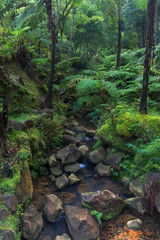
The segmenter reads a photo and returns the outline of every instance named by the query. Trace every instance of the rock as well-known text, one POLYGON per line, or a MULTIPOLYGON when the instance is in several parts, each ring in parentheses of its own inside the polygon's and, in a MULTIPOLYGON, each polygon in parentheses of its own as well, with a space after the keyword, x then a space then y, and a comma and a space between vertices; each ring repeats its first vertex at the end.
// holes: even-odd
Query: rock
POLYGON ((33 128, 34 127, 34 123, 33 120, 28 120, 24 121, 24 124, 29 128, 33 128))
POLYGON ((76 134, 74 132, 68 129, 65 129, 64 132, 68 135, 74 136, 75 138, 76 134))
POLYGON ((76 175, 72 173, 72 175, 71 173, 69 177, 68 178, 70 186, 71 185, 78 183, 80 180, 80 179, 76 177, 76 175))
POLYGON ((43 240, 52 240, 50 236, 48 235, 44 237, 43 240))
POLYGON ((103 214, 102 220, 103 219, 105 220, 110 219, 116 216, 121 212, 125 205, 123 200, 108 190, 103 190, 105 191, 101 191, 86 193, 81 193, 82 201, 82 203, 86 203, 97 211, 102 212, 103 214))
POLYGON ((56 177, 52 175, 49 176, 49 177, 51 181, 51 182, 55 182, 56 181, 56 177))
POLYGON ((143 196, 138 196, 136 197, 127 199, 126 201, 125 199, 125 203, 134 209, 136 209, 140 214, 144 214, 146 212, 145 207, 146 205, 145 198, 141 197, 143 196))
POLYGON ((14 234, 12 231, 8 230, 0 230, 0 239, 3 240, 14 240, 15 239, 14 234))
POLYGON ((75 144, 71 144, 61 150, 57 153, 57 157, 61 160, 62 164, 65 165, 77 162, 81 157, 81 153, 77 150, 77 148, 75 144))
POLYGON ((54 223, 56 220, 61 214, 63 210, 63 205, 62 201, 55 195, 51 194, 44 197, 44 206, 43 211, 45 216, 48 221, 54 223))
POLYGON ((71 123, 73 127, 79 126, 79 123, 77 121, 73 120, 72 121, 71 123))
POLYGON ((77 163, 70 165, 66 165, 64 168, 65 172, 74 172, 74 173, 80 170, 80 165, 77 163))
POLYGON ((127 222, 127 227, 130 229, 137 231, 141 229, 142 225, 142 221, 139 219, 133 219, 135 220, 131 220, 127 222))
POLYGON ((130 181, 128 177, 124 177, 122 180, 122 183, 126 186, 128 187, 130 183, 130 181))
POLYGON ((4 196, 0 197, 0 200, 1 204, 6 206, 8 210, 12 212, 16 212, 17 210, 17 203, 18 205, 17 197, 13 194, 8 194, 6 195, 2 195, 4 196))
POLYGON ((56 185, 58 189, 62 189, 66 187, 68 185, 69 181, 67 177, 63 174, 63 175, 57 178, 56 181, 56 185))
POLYGON ((49 164, 50 168, 55 167, 59 166, 58 165, 57 159, 56 158, 54 154, 49 158, 49 164))
POLYGON ((34 205, 30 205, 25 211, 23 217, 23 230, 22 232, 24 239, 31 240, 35 240, 37 238, 43 227, 43 221, 41 216, 38 212, 35 206, 34 205))
POLYGON ((103 147, 101 147, 89 153, 89 161, 92 163, 96 164, 96 165, 101 162, 104 162, 102 161, 106 160, 107 156, 106 152, 103 147))
POLYGON ((117 154, 112 154, 108 156, 106 160, 106 164, 115 169, 116 170, 120 170, 121 168, 120 163, 122 162, 123 156, 121 153, 115 153, 117 154))
POLYGON ((76 144, 78 146, 82 145, 81 144, 81 142, 76 138, 70 135, 65 134, 64 136, 63 134, 63 142, 66 144, 76 144))
POLYGON ((136 178, 138 179, 135 179, 131 182, 129 186, 129 190, 136 196, 144 196, 144 187, 143 180, 140 178, 136 178))
POLYGON ((71 240, 71 238, 65 233, 61 236, 57 236, 55 240, 71 240))
POLYGON ((99 235, 99 228, 98 224, 95 220, 90 213, 88 209, 71 206, 69 206, 69 205, 65 207, 65 213, 68 226, 68 227, 73 238, 73 240, 89 240, 96 239, 99 235))
POLYGON ((1 207, 0 208, 0 220, 5 221, 6 219, 9 215, 9 211, 8 211, 5 209, 1 207))
POLYGON ((160 214, 160 193, 158 193, 155 197, 155 207, 158 213, 159 212, 160 214))
POLYGON ((60 169, 56 167, 54 167, 50 169, 51 172, 53 176, 57 177, 63 174, 63 170, 60 169))
MULTIPOLYGON (((80 142, 86 141, 85 140, 86 136, 86 133, 80 133, 76 135, 76 139, 80 142)), ((81 144, 80 143, 80 145, 81 145, 81 144)))
POLYGON ((88 146, 84 145, 83 145, 79 147, 78 150, 79 151, 80 151, 82 156, 85 157, 89 151, 89 150, 88 146))
POLYGON ((152 190, 158 194, 160 191, 160 173, 147 173, 145 180, 144 188, 146 196, 148 197, 148 193, 150 192, 150 187, 152 186, 153 190, 152 188, 152 190), (153 187, 152 185, 154 181, 156 181, 155 187, 154 185, 153 187))
POLYGON ((102 163, 101 162, 95 167, 95 171, 99 174, 98 175, 102 176, 107 177, 111 176, 112 172, 111 174, 111 169, 102 163))

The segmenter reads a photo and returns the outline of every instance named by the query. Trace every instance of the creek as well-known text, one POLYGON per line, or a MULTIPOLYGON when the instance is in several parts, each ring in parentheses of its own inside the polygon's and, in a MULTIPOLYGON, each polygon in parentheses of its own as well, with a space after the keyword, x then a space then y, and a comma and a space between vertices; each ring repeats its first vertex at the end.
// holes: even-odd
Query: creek
MULTIPOLYGON (((80 164, 81 168, 75 175, 82 181, 74 185, 68 186, 61 190, 57 190, 54 184, 50 180, 49 176, 40 176, 34 183, 34 195, 32 203, 36 206, 39 211, 42 212, 43 204, 43 199, 45 195, 52 194, 56 194, 62 201, 64 205, 70 205, 80 207, 82 207, 81 199, 80 198, 80 194, 86 192, 93 192, 99 190, 109 190, 120 197, 126 199, 132 197, 131 193, 127 190, 125 190, 123 184, 109 177, 101 177, 96 175, 94 169, 95 166, 88 161, 86 156, 80 164)), ((160 239, 160 215, 156 213, 152 216, 147 215, 143 216, 134 210, 128 207, 125 207, 121 214, 115 218, 108 221, 103 221, 102 226, 100 226, 100 238, 97 240, 116 240, 120 239, 127 240, 131 239, 136 240, 144 239, 146 240, 151 239, 156 240, 160 239), (138 218, 142 220, 143 225, 141 231, 131 231, 125 227, 127 221, 134 218, 138 218)), ((56 236, 66 233, 71 237, 67 226, 64 213, 55 223, 49 223, 44 218, 44 227, 42 231, 37 240, 55 240, 56 236)), ((83 142, 91 149, 95 142, 94 139, 88 137, 83 135, 83 142)), ((48 156, 52 155, 56 151, 49 151, 48 156)), ((86 127, 85 123, 81 121, 80 124, 86 127)), ((76 132, 76 133, 78 137, 78 133, 76 132)))

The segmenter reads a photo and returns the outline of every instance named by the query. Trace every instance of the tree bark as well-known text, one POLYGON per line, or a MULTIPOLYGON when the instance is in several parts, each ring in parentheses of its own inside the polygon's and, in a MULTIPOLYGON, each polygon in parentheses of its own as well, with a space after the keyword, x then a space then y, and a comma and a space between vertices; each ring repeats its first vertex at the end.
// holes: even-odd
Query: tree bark
POLYGON ((156 8, 157 4, 157 0, 148 0, 148 6, 147 10, 148 14, 148 25, 147 29, 146 46, 145 56, 144 65, 143 82, 141 96, 139 112, 143 114, 147 114, 147 101, 148 91, 149 77, 150 71, 151 57, 151 53, 153 44, 154 32, 154 23, 156 8))
POLYGON ((158 19, 158 6, 157 4, 156 13, 156 45, 160 44, 159 43, 159 32, 158 19))
POLYGON ((120 0, 118 2, 118 43, 117 58, 116 68, 117 70, 120 66, 120 62, 121 52, 121 11, 120 0))
POLYGON ((71 55, 72 45, 73 34, 74 22, 74 14, 75 10, 73 6, 72 13, 72 24, 71 28, 70 41, 69 48, 68 52, 67 61, 69 61, 71 55))

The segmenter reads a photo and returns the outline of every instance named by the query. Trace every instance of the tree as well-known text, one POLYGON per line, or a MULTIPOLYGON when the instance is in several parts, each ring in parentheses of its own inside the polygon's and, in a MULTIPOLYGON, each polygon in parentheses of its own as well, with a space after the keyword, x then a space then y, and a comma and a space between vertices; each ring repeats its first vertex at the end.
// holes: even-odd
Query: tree
POLYGON ((72 21, 71 30, 70 41, 68 53, 67 60, 69 60, 71 54, 72 44, 73 33, 74 21, 74 16, 75 10, 73 5, 72 14, 72 21))
POLYGON ((154 40, 154 24, 156 9, 157 4, 157 0, 148 0, 148 5, 147 9, 148 17, 148 24, 146 42, 146 47, 144 65, 143 82, 141 96, 139 112, 143 114, 147 114, 147 100, 148 92, 149 76, 150 72, 151 54, 152 48, 154 40))
POLYGON ((118 42, 117 57, 116 68, 117 70, 120 66, 120 62, 121 50, 121 27, 122 29, 121 24, 121 5, 120 0, 118 0, 118 4, 117 2, 118 8, 118 42))

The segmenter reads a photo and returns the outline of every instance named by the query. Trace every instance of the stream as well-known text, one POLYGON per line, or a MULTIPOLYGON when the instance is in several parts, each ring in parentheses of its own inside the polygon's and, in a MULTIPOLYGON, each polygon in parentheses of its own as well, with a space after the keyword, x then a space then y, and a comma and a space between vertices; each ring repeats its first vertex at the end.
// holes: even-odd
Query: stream
MULTIPOLYGON (((80 207, 82 207, 80 196, 81 193, 88 192, 93 192, 99 190, 109 190, 123 199, 129 198, 133 196, 129 191, 125 190, 123 184, 109 177, 101 177, 96 175, 94 169, 95 165, 92 164, 88 161, 86 156, 80 164, 81 168, 75 175, 82 181, 74 185, 68 186, 61 190, 57 190, 54 184, 50 180, 49 176, 42 176, 38 177, 36 181, 34 181, 34 194, 32 204, 36 205, 37 209, 42 212, 43 203, 43 199, 45 195, 52 194, 56 194, 60 198, 64 205, 70 205, 80 207)), ((108 221, 103 221, 102 226, 100 226, 100 236, 97 240, 127 240, 131 239, 136 240, 144 239, 146 240, 151 239, 156 240, 160 239, 160 214, 157 213, 153 216, 145 215, 144 217, 134 210, 128 207, 125 207, 120 215, 113 219, 108 221), (134 218, 138 218, 142 220, 143 225, 141 231, 135 231, 127 229, 125 225, 127 221, 134 218)), ((66 222, 64 213, 55 223, 49 223, 44 218, 44 227, 42 231, 37 240, 55 240, 56 236, 66 233, 71 237, 66 222)), ((83 141, 91 150, 95 142, 94 139, 84 136, 83 141)), ((50 151, 47 155, 52 155, 56 151, 50 151)), ((81 120, 80 124, 85 127, 85 125, 81 120)))

